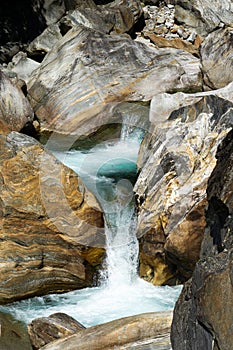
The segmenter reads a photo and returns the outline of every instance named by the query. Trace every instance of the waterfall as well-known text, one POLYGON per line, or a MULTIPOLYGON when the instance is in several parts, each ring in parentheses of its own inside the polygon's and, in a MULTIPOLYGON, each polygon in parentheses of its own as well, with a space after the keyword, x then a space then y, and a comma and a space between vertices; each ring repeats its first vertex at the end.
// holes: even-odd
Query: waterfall
POLYGON ((135 207, 133 189, 137 169, 136 162, 142 132, 131 125, 133 121, 126 120, 122 128, 121 139, 102 143, 89 150, 72 150, 65 152, 52 151, 56 157, 79 174, 85 184, 97 197, 103 208, 105 220, 106 244, 106 253, 105 268, 102 272, 99 287, 87 288, 59 295, 55 294, 27 299, 23 301, 0 307, 0 311, 8 312, 16 318, 27 323, 38 317, 44 317, 56 312, 64 312, 75 318, 87 327, 109 321, 118 318, 137 314, 145 312, 167 310, 173 308, 181 289, 180 287, 156 287, 140 279, 137 274, 138 264, 138 241, 136 237, 137 215, 135 215, 135 207))

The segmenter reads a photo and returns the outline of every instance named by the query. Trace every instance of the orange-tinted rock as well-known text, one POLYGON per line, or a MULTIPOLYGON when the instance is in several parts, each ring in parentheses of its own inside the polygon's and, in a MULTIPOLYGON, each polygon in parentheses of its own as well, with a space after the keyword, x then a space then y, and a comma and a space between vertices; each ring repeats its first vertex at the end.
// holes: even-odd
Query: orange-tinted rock
POLYGON ((102 212, 95 198, 85 187, 77 175, 70 169, 61 164, 54 156, 47 151, 36 140, 24 135, 13 132, 5 136, 0 136, 0 220, 1 224, 0 235, 0 256, 1 272, 0 281, 1 285, 0 296, 0 304, 35 295, 41 295, 54 292, 61 292, 91 285, 95 266, 100 263, 104 252, 104 235, 102 229, 103 223, 102 212))

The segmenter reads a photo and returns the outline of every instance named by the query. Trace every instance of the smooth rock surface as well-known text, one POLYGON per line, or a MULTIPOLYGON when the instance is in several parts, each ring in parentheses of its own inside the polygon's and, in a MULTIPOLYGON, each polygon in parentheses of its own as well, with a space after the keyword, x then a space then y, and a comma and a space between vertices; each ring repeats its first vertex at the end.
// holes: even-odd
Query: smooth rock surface
POLYGON ((10 131, 19 131, 28 123, 32 122, 34 117, 33 111, 28 101, 21 90, 11 82, 9 78, 5 74, 0 71, 0 133, 6 133, 10 131))
POLYGON ((185 0, 171 0, 172 4, 175 4, 175 16, 178 21, 182 23, 183 22, 188 26, 195 29, 199 34, 204 36, 220 26, 222 23, 226 25, 233 25, 233 4, 231 0, 220 0, 222 1, 214 0, 191 0, 193 1, 185 0))
MULTIPOLYGON (((153 124, 141 147, 138 164, 140 172, 135 188, 139 210, 138 227, 138 236, 140 240, 140 273, 143 278, 155 284, 175 283, 175 280, 184 281, 191 276, 199 256, 201 244, 206 223, 205 218, 205 208, 207 203, 206 192, 209 177, 216 164, 215 155, 219 144, 232 127, 232 103, 211 94, 201 97, 202 93, 187 95, 178 93, 173 95, 169 101, 169 94, 164 94, 164 98, 168 103, 168 107, 161 110, 161 114, 154 112, 160 111, 160 105, 152 104, 154 111, 150 116, 153 124), (182 104, 187 107, 180 108, 182 104)), ((228 90, 232 89, 231 85, 224 90, 227 96, 231 95, 228 90)))
POLYGON ((70 30, 53 50, 49 52, 29 83, 29 96, 35 112, 41 124, 41 129, 67 134, 81 135, 90 134, 104 124, 116 121, 115 116, 111 114, 112 109, 118 102, 126 100, 135 101, 149 101, 155 93, 166 91, 176 91, 182 89, 194 91, 201 89, 201 81, 199 60, 191 55, 180 50, 172 49, 154 49, 133 41, 130 37, 119 35, 110 36, 99 33, 87 28, 70 30))
POLYGON ((233 317, 232 311, 233 303, 232 269, 233 259, 233 223, 232 219, 233 205, 233 180, 232 176, 233 172, 233 132, 230 131, 218 148, 217 157, 217 164, 210 177, 207 190, 208 208, 206 215, 207 225, 202 246, 200 259, 196 266, 192 279, 185 284, 184 288, 175 308, 172 329, 172 342, 174 350, 192 350, 201 349, 210 350, 214 349, 223 350, 228 350, 232 349, 233 343, 233 335, 232 331, 233 317))
POLYGON ((167 336, 169 335, 172 316, 172 312, 165 312, 161 313, 150 313, 137 315, 124 318, 88 328, 87 329, 63 339, 56 341, 41 348, 41 350, 76 350, 77 348, 84 350, 101 350, 105 349, 107 350, 114 349, 118 350, 123 349, 141 349, 150 349, 151 346, 155 346, 156 350, 169 349, 167 340, 167 336), (149 344, 150 347, 145 347, 149 344))
POLYGON ((202 69, 204 76, 204 82, 208 88, 213 89, 218 89, 223 87, 229 83, 233 81, 233 27, 227 27, 229 28, 220 29, 208 35, 205 39, 201 46, 200 55, 201 55, 202 69))
POLYGON ((43 346, 55 340, 66 337, 79 331, 85 329, 85 327, 69 315, 62 313, 56 313, 46 317, 38 318, 32 321, 28 326, 28 331, 32 345, 35 350, 39 349, 43 346))
POLYGON ((3 350, 32 350, 32 348, 28 334, 25 325, 21 322, 14 319, 14 318, 7 314, 3 313, 0 312, 0 349, 3 350))
POLYGON ((1 271, 0 282, 1 286, 0 295, 0 303, 2 304, 27 297, 49 293, 66 291, 92 285, 93 281, 94 266, 98 265, 102 259, 104 251, 104 234, 101 229, 103 225, 102 212, 94 196, 88 191, 74 172, 60 163, 54 156, 47 151, 36 141, 28 136, 14 132, 0 138, 0 184, 1 188, 0 197, 0 259, 1 271))

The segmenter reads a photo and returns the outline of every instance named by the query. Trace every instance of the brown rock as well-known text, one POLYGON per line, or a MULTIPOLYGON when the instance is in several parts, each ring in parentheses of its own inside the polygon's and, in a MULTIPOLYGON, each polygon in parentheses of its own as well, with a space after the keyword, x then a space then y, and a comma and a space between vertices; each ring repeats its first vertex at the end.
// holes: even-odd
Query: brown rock
POLYGON ((53 292, 61 292, 92 285, 93 271, 93 266, 100 264, 104 251, 104 235, 101 229, 103 222, 101 210, 94 196, 88 191, 74 172, 59 162, 35 140, 25 135, 14 132, 0 138, 0 184, 1 188, 0 199, 1 247, 0 251, 1 277, 0 304, 31 296, 47 294, 53 292))
POLYGON ((73 318, 63 313, 56 313, 46 317, 38 318, 32 321, 28 326, 28 331, 32 345, 35 350, 39 349, 43 346, 55 340, 66 337, 79 331, 80 331, 86 328, 73 318))
POLYGON ((0 113, 0 133, 6 133, 10 131, 20 131, 27 123, 32 122, 34 116, 33 111, 28 101, 21 90, 13 84, 10 80, 5 74, 0 71, 0 106, 1 104, 0 113))
POLYGON ((166 346, 168 345, 166 337, 169 333, 172 316, 172 312, 164 312, 162 313, 149 313, 123 318, 89 328, 78 333, 44 346, 41 350, 76 350, 77 348, 84 350, 102 350, 104 349, 109 350, 113 348, 117 350, 124 349, 133 349, 140 345, 145 344, 140 349, 146 349, 146 343, 156 347, 156 349, 164 349, 164 342, 162 348, 161 343, 161 339, 165 339, 166 346))
POLYGON ((198 55, 199 53, 199 48, 201 44, 202 40, 200 36, 198 36, 193 44, 187 41, 180 38, 178 38, 168 39, 150 32, 144 32, 145 37, 150 39, 154 44, 160 48, 166 47, 170 47, 187 51, 192 54, 194 54, 198 55))

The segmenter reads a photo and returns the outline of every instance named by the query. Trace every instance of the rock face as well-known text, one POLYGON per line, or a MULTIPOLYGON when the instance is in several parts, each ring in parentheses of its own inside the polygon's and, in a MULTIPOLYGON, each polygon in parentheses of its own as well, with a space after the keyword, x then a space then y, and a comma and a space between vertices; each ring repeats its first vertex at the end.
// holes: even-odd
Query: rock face
POLYGON ((194 0, 190 1, 186 0, 173 0, 171 1, 175 6, 175 16, 178 21, 186 24, 190 27, 194 29, 200 34, 204 36, 220 26, 221 24, 230 25, 233 23, 233 5, 231 0, 223 0, 220 2, 217 0, 194 0))
POLYGON ((124 318, 88 328, 68 337, 56 341, 41 348, 41 350, 77 350, 77 343, 79 349, 86 350, 93 350, 114 349, 118 350, 123 349, 151 349, 151 346, 158 350, 169 349, 169 335, 172 316, 172 312, 164 312, 162 313, 148 313, 124 318))
POLYGON ((64 166, 58 161, 35 140, 25 135, 14 132, 0 138, 0 184, 1 188, 0 199, 1 243, 0 255, 1 271, 0 284, 1 282, 0 300, 2 304, 30 296, 46 294, 52 292, 61 292, 88 286, 93 283, 93 267, 99 263, 103 255, 104 237, 102 230, 103 222, 101 209, 93 196, 89 193, 75 173, 64 166))
POLYGON ((55 313, 48 317, 44 317, 33 320, 28 326, 28 331, 32 345, 33 345, 33 349, 39 349, 43 346, 51 342, 60 338, 63 338, 82 330, 86 328, 77 321, 70 316, 62 313, 55 313))
POLYGON ((29 337, 26 330, 24 325, 23 322, 17 321, 10 316, 11 315, 5 314, 0 312, 0 327, 1 331, 0 342, 0 349, 3 350, 32 350, 32 348, 29 337))
POLYGON ((202 68, 204 76, 204 82, 209 88, 214 89, 222 88, 233 80, 233 75, 232 71, 233 65, 233 33, 232 28, 229 27, 224 29, 220 29, 208 35, 201 47, 201 52, 200 50, 202 64, 202 68))
MULTIPOLYGON (((209 177, 216 164, 215 154, 219 144, 226 135, 232 126, 232 103, 217 96, 210 92, 208 97, 206 92, 203 97, 199 94, 187 95, 178 93, 165 98, 169 94, 161 94, 156 101, 161 100, 161 105, 170 112, 174 110, 168 117, 159 104, 154 104, 152 99, 150 118, 153 124, 141 148, 138 165, 141 170, 135 188, 139 208, 138 233, 140 240, 140 275, 155 284, 174 283, 174 278, 182 282, 191 276, 199 256, 200 248, 206 223, 205 218, 205 208, 207 203, 206 190, 209 177), (187 100, 180 98, 186 96, 187 100), (186 106, 179 109, 181 105, 186 106)), ((225 88, 226 96, 230 96, 225 88)))
POLYGON ((233 250, 232 246, 233 240, 233 223, 232 219, 233 207, 233 132, 231 131, 225 138, 218 149, 217 156, 217 164, 209 179, 207 191, 208 197, 208 209, 206 215, 207 227, 202 245, 201 256, 193 275, 192 280, 187 282, 177 303, 175 309, 172 330, 172 342, 174 350, 203 349, 209 350, 213 349, 224 350, 232 350, 233 342, 232 328, 233 320, 232 310, 233 304, 232 269, 233 258, 233 250))
POLYGON ((11 82, 9 78, 7 77, 0 71, 0 129, 0 133, 6 133, 10 131, 19 131, 28 123, 32 122, 34 115, 33 111, 28 101, 21 90, 11 82))
POLYGON ((54 49, 49 52, 34 75, 29 83, 29 98, 36 114, 41 124, 41 129, 67 134, 82 135, 89 134, 104 124, 117 121, 111 112, 113 107, 120 101, 141 101, 150 100, 155 92, 170 91, 175 91, 180 89, 197 90, 201 88, 201 82, 199 60, 191 55, 182 51, 174 49, 160 49, 150 48, 140 43, 135 42, 128 36, 117 35, 109 36, 84 27, 80 27, 69 31, 59 42, 54 49))

